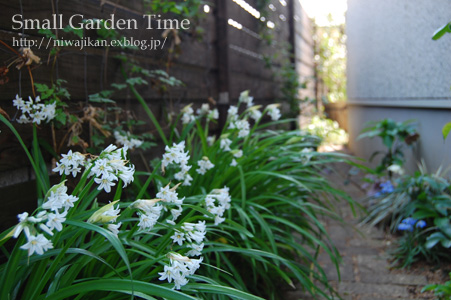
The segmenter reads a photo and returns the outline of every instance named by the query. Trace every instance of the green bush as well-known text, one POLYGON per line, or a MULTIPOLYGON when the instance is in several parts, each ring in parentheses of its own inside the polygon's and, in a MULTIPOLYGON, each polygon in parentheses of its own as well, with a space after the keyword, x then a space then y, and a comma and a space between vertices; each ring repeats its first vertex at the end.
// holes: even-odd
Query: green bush
POLYGON ((435 262, 448 257, 447 251, 451 246, 451 229, 449 213, 449 207, 451 207, 451 195, 450 182, 438 172, 430 175, 423 167, 412 176, 404 176, 395 180, 394 187, 386 192, 381 191, 369 199, 372 204, 368 209, 368 216, 364 219, 363 223, 382 224, 389 227, 392 232, 404 231, 404 236, 400 239, 398 248, 394 253, 396 260, 403 267, 409 266, 416 260, 420 258, 435 262))
MULTIPOLYGON (((441 300, 450 300, 451 298, 451 280, 449 281, 448 281, 443 284, 433 284, 425 286, 422 290, 422 292, 429 291, 434 291, 435 296, 436 296, 441 300)), ((449 275, 451 279, 451 272, 449 275)))
POLYGON ((316 136, 320 138, 322 144, 327 144, 342 145, 347 144, 348 140, 348 134, 344 130, 340 128, 338 123, 330 119, 324 118, 319 117, 321 116, 313 116, 311 123, 306 127, 306 132, 312 135, 316 136))
POLYGON ((402 167, 405 161, 404 150, 405 146, 412 146, 415 141, 419 138, 419 136, 414 127, 411 120, 403 122, 396 122, 390 119, 384 119, 376 122, 368 122, 366 128, 364 128, 358 138, 359 139, 367 137, 371 138, 378 137, 382 139, 383 144, 386 148, 386 152, 380 151, 375 151, 371 156, 370 161, 380 154, 383 155, 381 162, 376 168, 376 173, 382 174, 387 171, 390 178, 392 174, 388 168, 391 166, 396 165, 402 167))
POLYGON ((346 157, 305 150, 317 147, 317 138, 294 131, 281 131, 268 129, 291 120, 281 120, 277 105, 270 105, 261 111, 253 103, 247 92, 242 93, 238 107, 230 107, 226 125, 219 136, 210 136, 208 124, 219 116, 205 104, 195 112, 190 105, 181 111, 167 136, 138 92, 130 85, 165 143, 165 154, 153 161, 151 172, 137 172, 127 157, 127 149, 110 145, 97 156, 70 151, 62 156, 55 169, 62 176, 59 184, 51 186, 37 141, 31 154, 11 123, 0 114, 0 120, 11 129, 20 141, 35 170, 39 187, 36 212, 19 214, 19 224, 2 234, 0 243, 8 261, 0 266, 0 299, 126 299, 133 295, 146 299, 164 298, 169 299, 232 299, 275 299, 279 297, 282 284, 294 285, 298 281, 309 293, 326 295, 334 293, 316 257, 321 249, 327 253, 338 268, 339 256, 318 218, 324 215, 336 218, 331 200, 347 196, 332 188, 321 174, 322 168, 346 157), (76 188, 70 191, 66 186, 66 178, 76 176, 76 188), (107 193, 112 203, 102 204, 97 201, 99 193, 107 193), (13 249, 5 248, 4 243, 14 236, 18 239, 13 249), (264 118, 272 118, 272 122, 260 123, 264 118), (122 189, 129 186, 126 195, 122 189))

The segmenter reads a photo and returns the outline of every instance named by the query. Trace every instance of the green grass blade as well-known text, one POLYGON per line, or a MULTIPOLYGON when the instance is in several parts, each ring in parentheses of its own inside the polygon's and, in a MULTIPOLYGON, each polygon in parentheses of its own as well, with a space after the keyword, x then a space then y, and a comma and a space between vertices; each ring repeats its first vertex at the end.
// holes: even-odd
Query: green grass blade
MULTIPOLYGON (((129 87, 133 94, 141 105, 148 116, 157 130, 164 144, 168 145, 168 141, 158 121, 150 108, 147 104, 145 100, 132 84, 128 83, 128 87, 129 87)), ((121 66, 121 71, 125 79, 127 79, 127 75, 126 75, 124 70, 121 66)))
POLYGON ((66 220, 66 224, 75 226, 86 229, 88 230, 97 232, 105 237, 111 244, 116 250, 122 259, 124 263, 129 271, 130 276, 132 276, 132 273, 129 260, 125 249, 123 245, 119 239, 113 234, 109 231, 103 228, 93 224, 78 221, 72 220, 66 220))
POLYGON ((210 293, 214 295, 220 295, 218 294, 226 295, 232 298, 238 299, 249 300, 263 300, 265 299, 245 292, 243 292, 233 288, 224 286, 211 284, 195 283, 189 283, 183 288, 188 289, 195 291, 210 293))
POLYGON ((162 297, 169 300, 198 300, 198 299, 174 290, 165 286, 139 281, 131 281, 127 279, 97 279, 79 283, 59 290, 53 294, 47 297, 42 297, 38 299, 53 300, 60 300, 69 298, 76 295, 83 294, 95 291, 104 291, 121 293, 132 294, 136 292, 142 293, 148 296, 162 297))
MULTIPOLYGON (((4 123, 13 133, 15 135, 26 154, 31 164, 36 175, 40 173, 35 161, 34 161, 32 156, 28 150, 20 135, 11 123, 1 114, 0 115, 0 121, 4 123)), ((36 176, 36 179, 42 190, 45 190, 45 185, 40 176, 36 176)))
POLYGON ((241 194, 241 207, 244 209, 246 205, 246 183, 243 170, 241 165, 238 165, 238 169, 240 174, 240 178, 241 194))

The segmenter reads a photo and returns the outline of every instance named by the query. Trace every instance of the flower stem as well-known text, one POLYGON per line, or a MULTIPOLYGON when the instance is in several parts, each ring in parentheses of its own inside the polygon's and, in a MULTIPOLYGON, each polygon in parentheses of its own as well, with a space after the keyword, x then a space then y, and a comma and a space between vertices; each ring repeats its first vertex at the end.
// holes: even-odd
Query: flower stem
POLYGON ((32 156, 28 150, 20 135, 11 123, 1 114, 0 115, 0 121, 4 123, 13 133, 16 137, 24 150, 29 160, 36 175, 36 179, 40 188, 43 192, 45 189, 45 185, 40 176, 38 176, 40 172, 39 171, 38 167, 32 156))
MULTIPOLYGON (((142 96, 141 95, 132 84, 128 83, 127 83, 130 89, 136 98, 140 103, 152 122, 156 128, 161 138, 166 145, 168 145, 168 141, 158 121, 153 113, 142 96)), ((121 66, 121 71, 124 78, 128 78, 127 77, 124 70, 121 66)))

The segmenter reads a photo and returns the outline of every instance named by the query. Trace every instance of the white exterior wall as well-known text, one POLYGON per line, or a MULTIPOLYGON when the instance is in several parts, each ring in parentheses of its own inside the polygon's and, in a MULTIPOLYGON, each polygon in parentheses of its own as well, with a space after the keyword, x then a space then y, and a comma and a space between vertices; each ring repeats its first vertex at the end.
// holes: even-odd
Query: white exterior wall
POLYGON ((447 166, 451 165, 451 137, 444 143, 442 138, 441 129, 444 124, 451 121, 451 34, 447 34, 437 41, 433 41, 431 38, 436 29, 451 21, 451 0, 348 0, 348 6, 346 30, 347 36, 348 63, 347 68, 348 84, 347 88, 348 96, 350 147, 356 155, 367 158, 376 150, 384 149, 381 142, 375 139, 355 140, 367 121, 389 118, 399 121, 417 119, 420 138, 417 149, 409 156, 408 169, 413 170, 417 162, 422 158, 426 161, 429 170, 433 171, 441 165, 447 166))

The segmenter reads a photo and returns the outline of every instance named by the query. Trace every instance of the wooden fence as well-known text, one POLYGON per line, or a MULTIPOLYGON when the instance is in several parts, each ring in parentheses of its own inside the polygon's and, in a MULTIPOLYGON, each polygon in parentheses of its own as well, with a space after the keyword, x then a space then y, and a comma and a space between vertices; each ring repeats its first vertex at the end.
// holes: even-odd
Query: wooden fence
MULTIPOLYGON (((312 37, 312 25, 297 0, 267 0, 264 9, 268 12, 264 21, 248 12, 249 6, 243 5, 244 1, 228 0, 205 1, 211 10, 199 21, 204 33, 196 35, 189 31, 178 30, 181 41, 177 55, 171 59, 171 65, 167 68, 171 38, 162 50, 134 50, 129 52, 139 65, 148 69, 162 69, 183 82, 185 86, 172 88, 164 96, 150 86, 140 86, 139 89, 160 120, 165 112, 164 108, 170 104, 176 111, 185 104, 193 102, 197 105, 211 97, 224 107, 237 101, 240 92, 249 88, 257 103, 265 104, 276 101, 281 95, 280 88, 284 80, 278 75, 284 61, 290 59, 294 63, 302 81, 309 80, 308 89, 301 91, 302 96, 314 97, 314 45, 312 37), (274 35, 270 44, 259 35, 264 29, 274 35), (268 28, 268 21, 274 25, 274 29, 268 28)), ((0 39, 17 50, 18 46, 12 44, 20 38, 41 40, 42 36, 34 29, 12 30, 12 17, 19 13, 22 17, 42 20, 50 18, 52 13, 62 14, 65 24, 71 15, 81 14, 86 18, 109 18, 112 13, 118 19, 137 19, 138 29, 120 31, 127 37, 137 40, 162 40, 163 30, 147 30, 142 15, 149 12, 142 1, 108 0, 47 1, 35 0, 0 0, 0 39)), ((89 95, 108 88, 111 83, 123 83, 119 60, 114 57, 123 52, 120 48, 85 47, 81 50, 75 47, 63 47, 52 73, 52 60, 48 61, 49 49, 32 47, 33 52, 41 58, 42 64, 32 71, 35 82, 49 84, 52 77, 67 80, 66 86, 71 95, 71 102, 87 101, 89 95)), ((14 137, 4 125, 0 126, 0 188, 28 181, 33 177, 22 150, 14 137)), ((7 76, 10 81, 0 86, 0 107, 12 117, 16 112, 11 100, 19 93, 26 99, 31 93, 30 77, 26 69, 17 70, 12 66, 7 76)), ((125 90, 115 94, 114 99, 120 104, 134 111, 139 118, 147 120, 131 93, 125 90)), ((7 65, 15 55, 2 45, 0 55, 0 64, 7 65)), ((15 124, 27 143, 31 142, 30 126, 15 124)), ((257 8, 262 0, 248 0, 250 7, 257 8)), ((44 137, 51 133, 43 125, 40 134, 44 137)), ((66 36, 60 29, 59 36, 66 36)), ((150 124, 147 129, 152 130, 150 124)))

